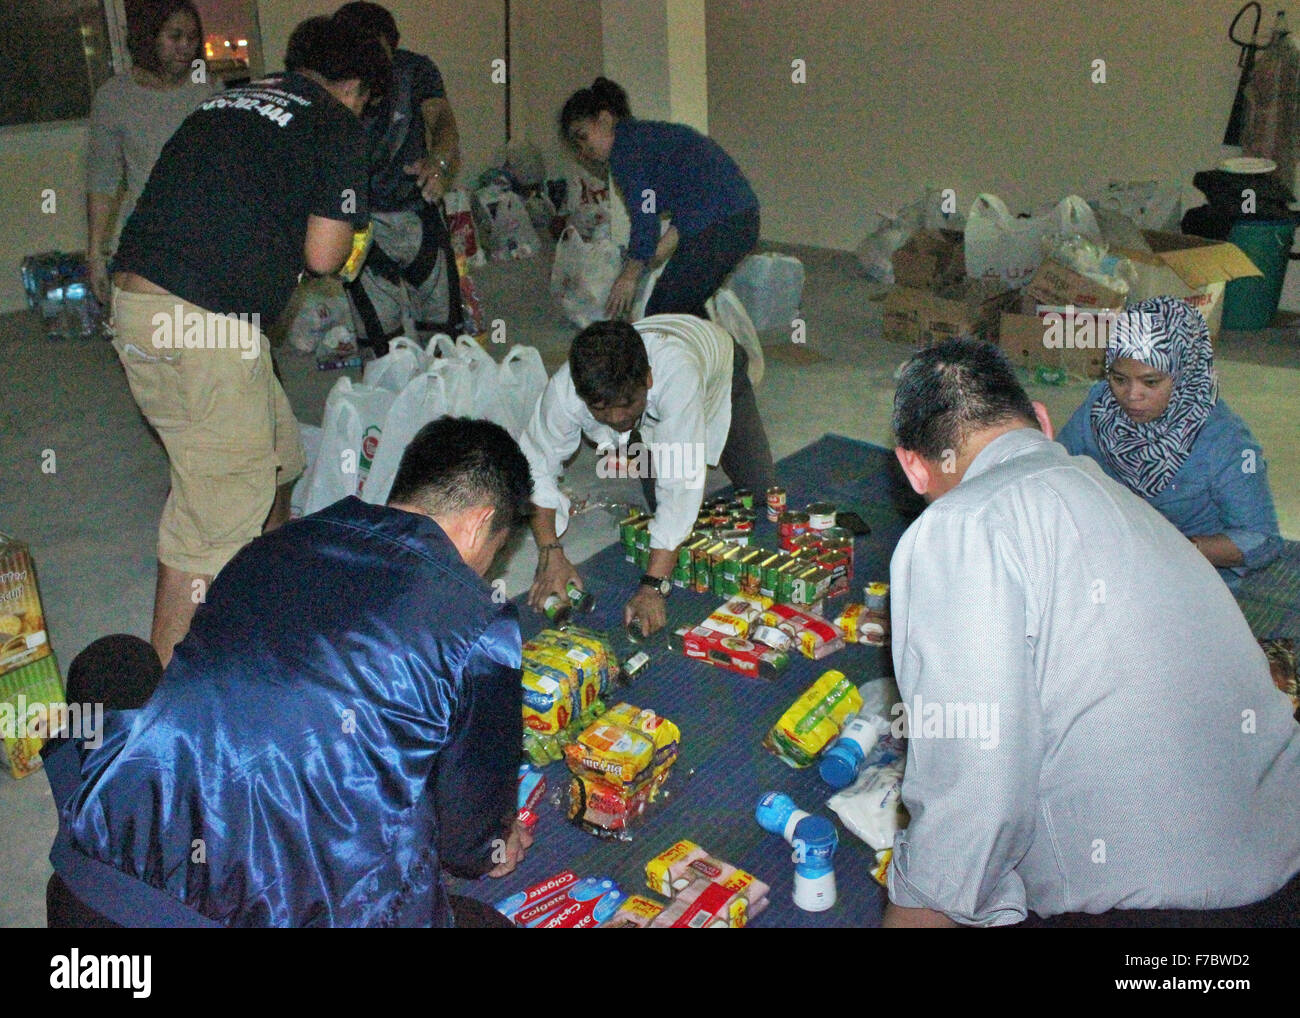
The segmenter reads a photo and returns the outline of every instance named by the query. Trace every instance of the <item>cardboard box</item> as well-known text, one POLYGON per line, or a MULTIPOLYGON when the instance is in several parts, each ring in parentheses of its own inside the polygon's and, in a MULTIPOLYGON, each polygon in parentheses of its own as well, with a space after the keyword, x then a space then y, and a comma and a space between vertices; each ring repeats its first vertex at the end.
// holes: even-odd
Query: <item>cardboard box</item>
POLYGON ((1017 292, 1008 290, 998 281, 963 279, 958 283, 933 290, 898 285, 885 298, 883 312, 883 336, 888 341, 908 344, 916 348, 926 347, 956 336, 973 336, 991 340, 996 338, 1000 312, 1013 306, 1017 292))
POLYGON ((55 660, 52 655, 46 655, 0 676, 0 766, 7 766, 15 779, 26 776, 41 768, 40 752, 50 723, 50 707, 64 702, 63 686, 55 660))
MULTIPOLYGON (((1108 287, 1051 258, 1044 260, 1022 292, 1027 300, 1033 304, 1064 308, 1068 306, 1083 309, 1117 309, 1125 306, 1125 294, 1108 287)), ((1023 312, 1036 313, 1037 308, 1021 306, 1023 312)))
POLYGON ((1103 376, 1105 362, 1105 347, 1108 337, 1109 319, 1105 313, 1082 312, 1056 308, 1044 308, 1042 315, 1007 312, 1001 314, 998 343, 1012 363, 1032 371, 1039 367, 1065 370, 1070 377, 1095 380, 1103 376))
POLYGON ((965 278, 964 241, 963 234, 958 231, 922 229, 916 231, 891 257, 895 284, 925 289, 958 283, 965 278))
POLYGON ((29 550, 25 544, 0 533, 0 675, 39 660, 51 653, 40 599, 35 570, 29 550))
POLYGON ((1129 295, 1129 303, 1157 296, 1180 297, 1199 309, 1206 319, 1212 339, 1217 337, 1221 324, 1224 292, 1227 282, 1233 279, 1263 275, 1252 261, 1234 244, 1161 231, 1142 231, 1153 253, 1118 250, 1114 252, 1129 257, 1137 271, 1138 285, 1129 295))

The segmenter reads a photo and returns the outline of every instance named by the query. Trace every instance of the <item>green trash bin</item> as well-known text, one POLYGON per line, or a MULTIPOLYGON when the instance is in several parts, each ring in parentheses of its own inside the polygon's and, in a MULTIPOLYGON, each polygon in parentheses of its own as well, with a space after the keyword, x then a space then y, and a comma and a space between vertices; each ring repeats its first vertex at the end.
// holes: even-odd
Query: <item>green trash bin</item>
POLYGON ((1287 269, 1296 226, 1295 219, 1280 220, 1238 220, 1232 227, 1227 240, 1240 248, 1263 273, 1262 277, 1246 277, 1229 281, 1225 291, 1222 328, 1234 330, 1256 330, 1268 328, 1276 312, 1287 269))

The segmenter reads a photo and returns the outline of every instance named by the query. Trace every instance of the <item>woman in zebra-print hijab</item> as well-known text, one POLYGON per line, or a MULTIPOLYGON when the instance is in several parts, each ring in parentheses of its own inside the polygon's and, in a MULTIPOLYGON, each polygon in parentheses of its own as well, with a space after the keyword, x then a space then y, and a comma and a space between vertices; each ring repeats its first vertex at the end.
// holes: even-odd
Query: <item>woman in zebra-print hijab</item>
POLYGON ((1106 381, 1097 384, 1057 438, 1073 453, 1091 456, 1112 477, 1152 504, 1186 535, 1235 590, 1245 572, 1269 564, 1282 549, 1263 453, 1243 421, 1219 398, 1208 328, 1200 312, 1179 299, 1160 297, 1140 302, 1118 315, 1111 329, 1106 354, 1106 381))

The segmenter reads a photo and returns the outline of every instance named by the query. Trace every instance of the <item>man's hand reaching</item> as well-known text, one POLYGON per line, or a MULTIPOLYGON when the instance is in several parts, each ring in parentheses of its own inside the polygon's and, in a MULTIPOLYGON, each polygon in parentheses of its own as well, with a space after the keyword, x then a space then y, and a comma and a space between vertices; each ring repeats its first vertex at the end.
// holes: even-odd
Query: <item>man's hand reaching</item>
POLYGON ((488 873, 489 877, 498 878, 506 876, 515 869, 533 843, 533 836, 520 821, 514 820, 508 834, 501 846, 494 845, 494 854, 499 848, 504 856, 502 861, 488 873))

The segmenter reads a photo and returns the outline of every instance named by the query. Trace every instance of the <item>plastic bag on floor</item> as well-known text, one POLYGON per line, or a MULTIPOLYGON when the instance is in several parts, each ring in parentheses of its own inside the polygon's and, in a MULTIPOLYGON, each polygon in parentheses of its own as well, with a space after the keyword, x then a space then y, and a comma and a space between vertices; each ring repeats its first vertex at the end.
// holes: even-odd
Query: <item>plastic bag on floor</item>
POLYGON ((390 340, 388 353, 366 364, 362 380, 364 384, 388 389, 395 394, 400 393, 413 377, 424 369, 425 353, 416 342, 404 336, 390 340))
POLYGON ((442 357, 432 362, 427 370, 414 378, 392 402, 382 427, 381 437, 360 496, 367 502, 380 505, 386 502, 406 447, 424 425, 442 416, 472 416, 472 400, 470 368, 466 361, 456 357, 442 357))
POLYGON ((964 240, 964 252, 967 276, 974 278, 988 278, 1002 281, 1007 287, 1018 288, 1026 284, 1043 260, 1042 239, 1051 234, 1070 235, 1077 234, 1100 241, 1100 232, 1093 212, 1085 200, 1075 195, 1068 196, 1049 211, 1032 217, 1014 217, 1003 201, 995 195, 981 194, 976 199, 967 218, 964 240))
POLYGON ((728 285, 744 306, 755 329, 760 332, 770 329, 790 330, 792 319, 798 318, 805 276, 804 267, 799 259, 788 255, 766 253, 747 257, 732 274, 728 285))
POLYGON ((584 240, 575 226, 568 226, 557 242, 551 276, 550 289, 567 318, 580 329, 606 317, 605 306, 614 282, 621 271, 622 255, 617 245, 608 238, 590 241, 584 240))
POLYGON ((513 346, 498 367, 498 379, 501 395, 503 426, 516 440, 528 425, 535 407, 545 388, 548 379, 540 354, 535 347, 513 346))
POLYGON ((304 515, 315 512, 342 498, 361 493, 379 444, 388 414, 396 395, 387 389, 352 382, 349 376, 338 378, 327 397, 322 425, 319 452, 303 478, 302 510, 304 515))
POLYGON ((540 241, 531 221, 523 199, 514 191, 494 185, 478 190, 476 197, 482 208, 488 227, 486 242, 490 257, 495 260, 506 260, 530 257, 536 254, 540 247, 540 241))

